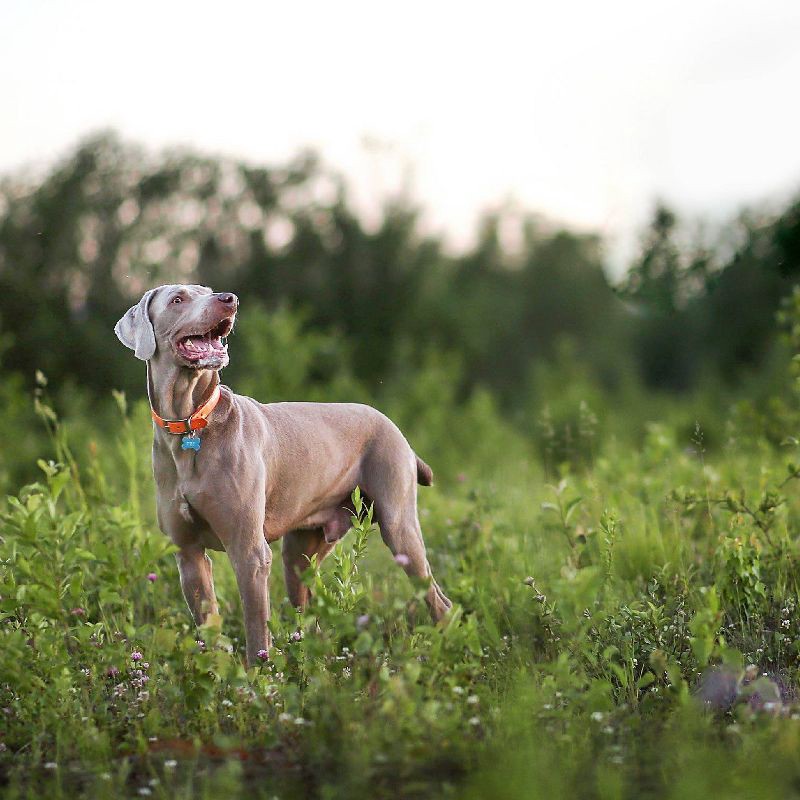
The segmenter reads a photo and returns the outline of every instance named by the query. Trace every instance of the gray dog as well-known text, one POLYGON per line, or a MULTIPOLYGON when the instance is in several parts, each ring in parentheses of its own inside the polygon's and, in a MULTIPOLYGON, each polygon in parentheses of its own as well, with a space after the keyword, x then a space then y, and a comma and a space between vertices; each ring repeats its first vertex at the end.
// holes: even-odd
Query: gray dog
POLYGON ((409 576, 430 579, 426 599, 433 620, 440 620, 452 605, 432 576, 417 516, 417 483, 430 486, 433 474, 390 420, 367 405, 290 402, 263 404, 220 385, 219 370, 229 364, 225 338, 233 328, 239 298, 198 285, 166 285, 150 290, 119 321, 114 329, 120 341, 147 363, 148 394, 155 422, 153 456, 159 526, 180 550, 176 555, 183 593, 197 625, 217 610, 211 563, 204 549, 226 550, 233 566, 244 610, 248 665, 269 652, 269 578, 272 558, 269 543, 283 537, 283 555, 288 597, 300 609, 308 602, 309 592, 298 577, 314 554, 320 562, 350 527, 348 500, 356 485, 373 502, 383 539, 409 576))

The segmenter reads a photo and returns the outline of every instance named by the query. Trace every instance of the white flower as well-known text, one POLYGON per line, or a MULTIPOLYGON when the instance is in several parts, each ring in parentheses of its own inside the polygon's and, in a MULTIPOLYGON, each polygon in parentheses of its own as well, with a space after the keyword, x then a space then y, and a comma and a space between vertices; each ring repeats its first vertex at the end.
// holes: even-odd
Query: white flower
POLYGON ((591 719, 596 722, 598 722, 602 721, 604 717, 603 713, 599 711, 596 711, 591 714, 591 719))
POLYGON ((173 759, 169 759, 164 762, 164 767, 168 769, 174 769, 177 765, 177 760, 173 759))
POLYGON ((468 721, 469 725, 476 726, 480 725, 480 718, 476 716, 472 716, 468 721))

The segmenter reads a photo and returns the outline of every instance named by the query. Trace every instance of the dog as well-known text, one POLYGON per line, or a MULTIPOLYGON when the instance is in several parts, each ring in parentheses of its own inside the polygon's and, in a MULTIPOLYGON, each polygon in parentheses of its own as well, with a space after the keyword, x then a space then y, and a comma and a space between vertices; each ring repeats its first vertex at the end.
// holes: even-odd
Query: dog
POLYGON ((146 364, 148 395, 154 422, 153 461, 159 527, 178 548, 176 558, 184 596, 197 626, 218 611, 207 548, 226 552, 232 563, 243 607, 248 666, 269 655, 269 580, 272 556, 270 543, 280 539, 289 601, 300 610, 308 603, 309 590, 299 578, 314 554, 320 563, 350 527, 349 499, 356 486, 373 506, 383 541, 409 576, 428 580, 426 600, 433 621, 442 620, 452 604, 432 576, 417 514, 417 484, 432 485, 432 469, 417 456, 395 424, 371 406, 349 403, 280 402, 264 404, 220 384, 219 371, 229 363, 227 337, 233 327, 239 306, 237 295, 200 286, 171 284, 149 290, 114 326, 118 339, 146 364))

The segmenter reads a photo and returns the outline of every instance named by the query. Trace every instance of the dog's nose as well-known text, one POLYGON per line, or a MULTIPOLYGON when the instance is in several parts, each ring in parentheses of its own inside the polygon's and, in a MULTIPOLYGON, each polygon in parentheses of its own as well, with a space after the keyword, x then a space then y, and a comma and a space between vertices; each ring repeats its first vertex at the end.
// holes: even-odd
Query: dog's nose
POLYGON ((239 303, 238 298, 235 294, 227 292, 220 293, 215 293, 216 299, 227 305, 231 305, 236 308, 239 303))

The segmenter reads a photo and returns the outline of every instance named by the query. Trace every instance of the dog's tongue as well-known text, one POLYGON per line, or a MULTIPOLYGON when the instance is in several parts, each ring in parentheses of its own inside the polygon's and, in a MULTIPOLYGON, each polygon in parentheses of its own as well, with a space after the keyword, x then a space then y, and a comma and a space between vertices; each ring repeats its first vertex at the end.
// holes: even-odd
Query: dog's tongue
POLYGON ((183 351, 192 358, 203 358, 224 351, 224 345, 219 337, 212 338, 207 336, 193 336, 183 340, 180 344, 183 351))

